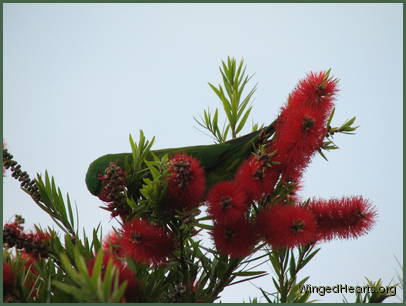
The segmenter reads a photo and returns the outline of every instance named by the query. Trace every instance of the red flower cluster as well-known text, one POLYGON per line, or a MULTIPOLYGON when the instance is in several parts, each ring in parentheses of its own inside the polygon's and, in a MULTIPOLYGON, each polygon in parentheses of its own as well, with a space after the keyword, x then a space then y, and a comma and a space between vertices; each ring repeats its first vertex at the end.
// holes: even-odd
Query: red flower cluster
MULTIPOLYGON (((116 257, 108 253, 106 253, 103 258, 102 271, 102 277, 104 277, 104 273, 110 260, 111 260, 113 265, 115 266, 119 273, 119 282, 120 286, 124 281, 128 281, 127 282, 126 290, 124 294, 125 300, 131 302, 135 302, 136 300, 139 286, 139 282, 136 278, 135 274, 121 261, 116 257)), ((92 258, 88 263, 88 270, 90 274, 92 274, 95 263, 96 258, 92 258)))
POLYGON ((38 259, 29 254, 22 252, 20 258, 24 265, 23 268, 19 263, 15 265, 16 258, 12 259, 14 262, 3 262, 3 302, 8 303, 17 302, 21 302, 19 290, 21 285, 28 291, 32 290, 31 297, 35 299, 37 296, 37 291, 34 287, 36 284, 35 280, 38 276, 38 273, 33 265, 38 259), (20 279, 17 272, 20 267, 25 270, 24 273, 24 279, 20 279), (25 274, 28 270, 29 271, 36 276, 25 274))
POLYGON ((16 246, 17 250, 23 248, 22 243, 22 239, 24 236, 23 229, 22 225, 17 222, 12 222, 14 223, 6 223, 3 228, 3 240, 6 245, 10 248, 16 246))
POLYGON ((248 220, 250 204, 254 201, 260 201, 263 196, 271 193, 279 177, 278 168, 273 165, 271 161, 271 154, 264 152, 257 152, 257 154, 244 161, 236 173, 234 181, 221 182, 212 187, 207 196, 208 210, 214 221, 214 228, 212 235, 217 248, 221 252, 229 255, 233 257, 241 257, 246 256, 251 253, 257 241, 257 235, 253 225, 248 220))
POLYGON ((216 223, 213 230, 212 235, 217 248, 221 253, 229 255, 235 258, 240 258, 248 256, 252 252, 256 242, 257 236, 253 226, 245 219, 241 219, 236 222, 228 224, 216 223))
POLYGON ((204 171, 198 160, 186 154, 178 153, 169 160, 169 172, 167 180, 167 190, 168 194, 167 205, 168 208, 177 209, 185 208, 190 209, 198 207, 205 191, 205 178, 204 171))
POLYGON ((207 197, 208 207, 209 214, 210 213, 216 221, 227 224, 235 222, 243 218, 247 211, 248 207, 248 202, 245 195, 244 191, 239 188, 234 182, 221 182, 212 187, 207 197))
POLYGON ((307 208, 314 216, 316 220, 318 229, 317 232, 318 236, 318 240, 329 240, 335 238, 355 238, 368 232, 375 222, 376 212, 375 208, 365 199, 360 196, 356 197, 345 197, 341 199, 321 200, 315 200, 310 203, 307 208))
POLYGON ((26 270, 30 270, 32 273, 37 274, 39 274, 38 273, 35 267, 35 264, 37 261, 39 259, 31 254, 23 252, 22 254, 21 252, 21 259, 25 261, 24 264, 26 270))
POLYGON ((286 181, 297 181, 308 164, 312 156, 321 146, 327 131, 326 120, 333 106, 333 97, 336 92, 336 80, 330 78, 328 72, 322 72, 318 73, 311 73, 305 79, 301 81, 289 97, 288 102, 282 109, 276 124, 276 135, 273 140, 270 149, 271 152, 276 151, 275 160, 281 163, 281 169, 283 176, 286 181))
POLYGON ((318 241, 329 240, 335 238, 354 238, 367 233, 375 222, 376 212, 373 206, 366 200, 361 197, 348 197, 348 198, 325 200, 314 200, 306 206, 278 205, 262 210, 257 217, 257 223, 260 232, 268 243, 274 247, 287 247, 289 248, 300 245, 312 244, 318 241))
POLYGON ((237 183, 247 194, 249 200, 257 201, 261 199, 262 195, 267 193, 271 193, 279 177, 279 172, 278 168, 271 164, 269 155, 265 153, 259 156, 252 156, 242 164, 237 172, 235 179, 237 183))
POLYGON ((16 272, 12 271, 11 265, 8 263, 3 263, 3 282, 4 290, 7 292, 13 285, 15 278, 15 273, 16 272))
POLYGON ((141 263, 158 265, 164 263, 171 254, 174 248, 174 245, 172 235, 163 228, 153 225, 144 220, 139 219, 135 219, 124 224, 121 237, 117 241, 121 248, 121 252, 123 256, 128 256, 141 263))
POLYGON ((288 247, 290 248, 296 246, 309 244, 315 242, 316 234, 316 223, 313 216, 309 211, 302 207, 287 205, 275 205, 269 209, 265 209, 260 212, 258 216, 258 223, 260 232, 262 233, 268 243, 277 248, 284 247, 288 247))
MULTIPOLYGON (((235 181, 226 181, 220 182, 213 186, 209 192, 207 198, 208 211, 214 222, 214 228, 211 234, 217 248, 221 253, 229 255, 232 257, 237 258, 248 256, 252 252, 257 240, 257 236, 253 225, 247 220, 249 207, 251 200, 248 196, 253 194, 248 192, 253 184, 242 188, 241 182, 235 181)), ((261 186, 265 182, 259 181, 254 185, 259 187, 255 190, 259 192, 261 186)), ((248 180, 255 180, 249 176, 248 170, 243 173, 248 175, 244 177, 248 180)))
POLYGON ((103 243, 103 249, 110 253, 115 255, 118 256, 122 253, 122 249, 120 243, 120 238, 116 232, 114 231, 113 231, 106 237, 103 243))
POLYGON ((45 255, 46 252, 47 254, 47 244, 50 239, 51 239, 51 235, 48 233, 44 232, 40 230, 36 230, 35 232, 30 232, 26 234, 24 238, 25 242, 25 252, 31 254, 35 257, 40 257, 41 255, 45 255))

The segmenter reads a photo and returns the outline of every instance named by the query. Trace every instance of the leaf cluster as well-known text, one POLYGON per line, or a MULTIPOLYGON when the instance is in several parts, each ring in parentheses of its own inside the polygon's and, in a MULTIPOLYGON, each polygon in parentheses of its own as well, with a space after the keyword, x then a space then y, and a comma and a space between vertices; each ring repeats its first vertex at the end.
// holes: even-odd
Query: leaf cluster
POLYGON ((269 260, 276 275, 276 277, 271 277, 276 290, 274 293, 267 293, 261 287, 262 296, 270 303, 302 303, 309 302, 310 292, 308 292, 301 290, 304 285, 309 278, 308 276, 299 281, 298 278, 298 274, 311 259, 318 253, 320 249, 314 249, 314 245, 308 245, 306 246, 302 246, 296 247, 296 253, 294 249, 273 249, 268 251, 269 260))
POLYGON ((356 117, 352 117, 351 119, 345 121, 341 126, 337 127, 331 127, 331 124, 333 117, 335 113, 335 107, 330 114, 328 119, 327 122, 327 134, 324 141, 323 142, 321 147, 318 151, 321 156, 327 161, 329 161, 323 152, 323 150, 326 151, 336 150, 340 148, 335 144, 333 140, 333 136, 337 133, 347 134, 350 135, 354 135, 355 133, 354 132, 360 127, 358 126, 353 126, 354 123, 356 119, 356 117))
MULTIPOLYGON (((244 62, 242 59, 237 65, 237 61, 233 58, 228 57, 227 62, 221 61, 220 72, 222 77, 223 85, 219 84, 217 87, 210 83, 209 85, 219 99, 226 116, 227 120, 223 125, 222 129, 219 128, 218 118, 219 114, 218 108, 215 109, 213 117, 209 109, 204 111, 204 116, 199 119, 194 118, 195 120, 202 128, 207 129, 218 143, 222 143, 226 141, 230 131, 232 139, 236 138, 238 133, 241 132, 245 125, 252 109, 250 103, 251 99, 257 88, 257 84, 252 88, 244 98, 243 93, 246 86, 253 76, 246 75, 246 66, 244 66, 244 62)), ((258 129, 258 124, 254 127, 258 129)))

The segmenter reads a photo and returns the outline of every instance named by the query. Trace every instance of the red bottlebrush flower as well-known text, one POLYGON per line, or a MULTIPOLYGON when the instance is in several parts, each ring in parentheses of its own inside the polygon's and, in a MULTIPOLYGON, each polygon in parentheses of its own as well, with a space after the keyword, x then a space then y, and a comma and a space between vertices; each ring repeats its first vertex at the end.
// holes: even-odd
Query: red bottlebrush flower
MULTIPOLYGON (((136 277, 134 272, 133 272, 127 267, 119 259, 107 252, 103 257, 102 270, 102 277, 104 277, 104 273, 107 267, 109 261, 111 260, 113 265, 118 269, 119 275, 119 282, 120 286, 124 281, 127 281, 127 285, 124 296, 126 301, 133 301, 137 296, 138 292, 139 282, 136 277)), ((90 274, 92 274, 96 258, 92 258, 88 263, 88 270, 90 274)))
POLYGON ((124 298, 125 296, 125 302, 138 302, 138 292, 140 284, 133 271, 131 271, 128 267, 124 267, 119 270, 120 276, 120 283, 126 281, 127 281, 127 284, 125 293, 124 298))
POLYGON ((308 210, 312 212, 317 222, 319 239, 324 240, 329 240, 335 238, 355 238, 368 232, 372 227, 375 222, 375 218, 377 214, 375 208, 365 199, 360 196, 355 196, 351 197, 345 197, 341 199, 321 200, 313 200, 307 207, 308 210))
POLYGON ((197 207, 199 205, 205 190, 205 180, 204 171, 198 160, 186 154, 178 153, 169 160, 169 165, 167 183, 168 183, 167 192, 168 193, 167 206, 177 209, 185 207, 189 209, 197 207))
POLYGON ((257 236, 253 226, 245 219, 241 219, 236 222, 231 224, 215 223, 213 231, 211 233, 217 249, 220 252, 224 254, 229 255, 234 258, 242 258, 248 256, 252 252, 254 247, 256 243, 257 236))
POLYGON ((40 257, 47 257, 48 253, 48 242, 51 238, 51 234, 44 232, 40 230, 36 230, 35 232, 31 232, 25 235, 24 241, 23 243, 25 251, 25 252, 30 254, 35 257, 39 258, 40 257))
POLYGON ((126 182, 126 175, 124 170, 114 162, 110 162, 108 167, 105 170, 105 174, 97 177, 98 180, 102 181, 102 188, 99 193, 98 196, 101 200, 107 203, 107 207, 101 207, 101 208, 111 212, 111 216, 114 217, 120 216, 124 221, 128 215, 129 216, 131 209, 127 202, 125 198, 127 189, 126 182))
MULTIPOLYGON (((13 287, 13 285, 15 278, 15 274, 11 267, 12 266, 8 263, 3 263, 3 283, 4 289, 9 289, 13 287)), ((7 291, 9 290, 4 290, 7 291)))
POLYGON ((100 191, 98 195, 98 198, 104 202, 111 202, 111 200, 110 195, 109 197, 110 191, 105 187, 103 187, 100 191))
POLYGON ((120 243, 120 238, 116 232, 114 231, 112 231, 105 239, 103 243, 103 249, 106 251, 110 252, 114 255, 119 256, 121 256, 122 252, 122 249, 120 243))
POLYGON ((174 246, 172 235, 164 229, 153 225, 144 220, 139 219, 135 219, 124 224, 122 236, 120 239, 120 243, 126 256, 128 256, 139 262, 147 264, 155 264, 155 265, 164 263, 170 255, 173 250, 174 246))
POLYGON ((28 239, 31 239, 36 241, 45 243, 51 239, 51 235, 49 233, 41 231, 42 230, 36 230, 35 232, 31 232, 26 235, 27 240, 28 239))
POLYGON ((37 262, 38 258, 28 253, 22 252, 21 255, 21 259, 25 261, 24 264, 26 270, 30 270, 32 273, 37 274, 38 274, 37 270, 35 268, 35 263, 37 262))
POLYGON ((23 227, 19 224, 15 222, 11 223, 8 223, 4 225, 3 230, 3 239, 4 243, 7 247, 11 248, 15 246, 18 248, 22 248, 21 241, 24 235, 23 231, 23 227))
POLYGON ((279 177, 279 172, 278 167, 274 165, 270 166, 270 160, 266 159, 262 159, 257 156, 252 156, 242 164, 236 174, 235 179, 236 183, 245 191, 250 201, 251 200, 260 200, 260 199, 264 193, 271 193, 279 177))
POLYGON ((314 73, 312 72, 307 75, 305 79, 301 80, 290 96, 289 103, 295 106, 295 105, 305 103, 309 104, 320 110, 318 113, 322 116, 327 116, 331 109, 332 105, 331 105, 333 98, 332 96, 338 92, 336 87, 337 83, 337 79, 332 79, 329 74, 329 71, 320 71, 322 72, 314 73))
POLYGON ((266 241, 271 245, 278 248, 285 247, 289 248, 300 245, 304 245, 315 242, 316 223, 313 216, 309 211, 302 207, 282 205, 277 205, 261 211, 258 216, 258 223, 259 229, 264 236, 266 241))
POLYGON ((333 106, 333 96, 336 92, 336 80, 330 78, 327 72, 311 73, 304 80, 300 81, 298 85, 289 97, 287 105, 283 106, 277 121, 275 135, 270 148, 271 152, 276 151, 275 161, 280 162, 284 179, 295 181, 301 176, 303 171, 307 166, 313 154, 321 147, 323 139, 327 132, 326 121, 333 106))
POLYGON ((207 197, 208 207, 208 211, 213 217, 217 221, 221 223, 232 223, 244 217, 245 213, 247 212, 248 204, 245 193, 233 182, 221 182, 212 187, 207 197))

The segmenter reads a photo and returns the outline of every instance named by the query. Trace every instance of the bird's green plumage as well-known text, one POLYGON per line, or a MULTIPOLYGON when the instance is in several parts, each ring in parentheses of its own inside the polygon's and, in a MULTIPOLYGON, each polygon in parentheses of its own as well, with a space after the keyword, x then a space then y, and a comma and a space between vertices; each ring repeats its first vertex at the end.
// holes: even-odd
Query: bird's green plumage
MULTIPOLYGON (((160 157, 167 153, 170 157, 179 152, 185 153, 199 160, 205 171, 207 184, 207 188, 219 181, 232 179, 239 166, 255 149, 262 131, 272 135, 274 129, 271 125, 260 130, 220 144, 204 145, 185 147, 156 150, 150 151, 160 157)), ((125 167, 125 160, 131 161, 132 155, 131 153, 107 154, 100 157, 90 164, 86 176, 86 184, 89 191, 94 195, 98 195, 101 188, 101 182, 96 176, 103 174, 105 169, 109 166, 110 162, 114 162, 121 167, 125 167)))

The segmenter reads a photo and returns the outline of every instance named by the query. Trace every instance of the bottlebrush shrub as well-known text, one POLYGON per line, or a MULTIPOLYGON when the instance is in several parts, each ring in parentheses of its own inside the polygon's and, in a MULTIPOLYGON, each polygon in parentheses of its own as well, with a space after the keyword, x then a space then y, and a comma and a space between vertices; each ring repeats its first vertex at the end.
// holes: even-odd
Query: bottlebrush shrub
POLYGON ((52 177, 47 174, 32 179, 13 158, 7 149, 3 149, 3 164, 21 184, 21 188, 31 196, 35 204, 49 215, 62 232, 58 233, 50 228, 25 232, 21 216, 3 226, 3 256, 4 301, 11 302, 215 302, 227 286, 267 275, 266 271, 252 269, 269 261, 276 272, 272 277, 278 297, 273 300, 262 291, 268 302, 307 302, 310 294, 297 290, 308 278, 299 281, 297 274, 318 252, 320 243, 334 239, 357 238, 370 230, 375 221, 376 211, 369 201, 359 196, 353 196, 327 200, 317 199, 299 200, 298 193, 303 172, 317 151, 325 158, 323 151, 337 149, 332 140, 336 133, 353 133, 355 117, 338 127, 331 127, 338 82, 326 71, 308 74, 294 89, 274 122, 268 126, 259 127, 255 125, 252 133, 238 137, 248 118, 252 107, 249 103, 256 86, 243 98, 242 92, 250 78, 246 76, 242 60, 239 65, 230 57, 220 68, 225 87, 209 85, 221 101, 227 120, 222 131, 218 127, 218 108, 213 115, 206 110, 199 124, 212 134, 217 144, 151 151, 154 139, 147 141, 141 130, 139 142, 135 143, 130 135, 131 153, 104 155, 91 164, 86 176, 86 183, 90 192, 101 200, 101 207, 109 212, 110 216, 118 219, 121 225, 113 230, 103 239, 100 228, 95 228, 90 236, 85 233, 79 234, 77 218, 68 195, 65 199, 52 177), (200 237, 204 231, 212 238, 212 246, 200 237), (233 139, 226 142, 229 133, 233 139))

